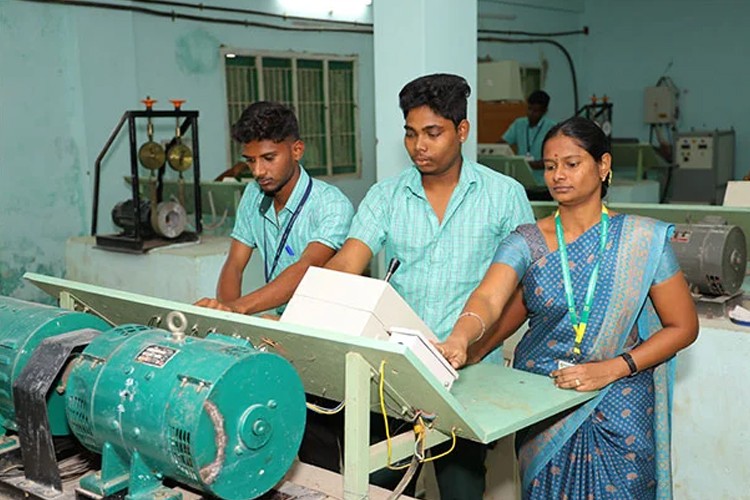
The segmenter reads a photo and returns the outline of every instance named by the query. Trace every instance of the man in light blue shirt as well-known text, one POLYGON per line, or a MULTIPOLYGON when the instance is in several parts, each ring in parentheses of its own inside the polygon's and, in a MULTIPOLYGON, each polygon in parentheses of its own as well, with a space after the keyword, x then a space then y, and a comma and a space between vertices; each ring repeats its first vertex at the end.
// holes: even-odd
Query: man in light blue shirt
POLYGON ((311 178, 299 163, 304 153, 304 144, 299 135, 298 123, 293 111, 282 104, 262 101, 254 103, 246 109, 232 129, 232 137, 243 144, 243 155, 256 181, 246 187, 238 209, 229 253, 220 275, 215 299, 203 298, 196 305, 250 314, 276 308, 279 313, 290 298, 309 266, 323 266, 342 245, 349 229, 353 211, 351 203, 339 189, 324 182, 311 178), (242 274, 256 248, 263 259, 266 285, 241 297, 242 274))
POLYGON ((544 91, 538 90, 531 93, 527 100, 527 117, 522 117, 515 120, 503 135, 503 141, 516 146, 517 155, 526 156, 531 167, 538 169, 543 168, 542 159, 542 148, 544 137, 555 124, 555 122, 545 117, 551 97, 544 91))
MULTIPOLYGON (((393 286, 441 340, 447 337, 472 291, 480 282, 489 265, 500 242, 519 224, 533 222, 533 215, 523 187, 516 181, 462 157, 461 148, 469 133, 466 111, 470 89, 464 78, 454 75, 436 74, 419 78, 406 85, 399 94, 400 104, 405 120, 405 146, 414 164, 398 176, 379 182, 370 189, 355 215, 348 237, 341 250, 328 264, 328 268, 359 274, 363 272, 372 257, 384 248, 386 259, 397 258, 401 264, 390 280, 393 286)), ((481 499, 484 491, 484 460, 487 449, 481 444, 459 440, 455 450, 435 463, 441 498, 458 499, 481 499)))

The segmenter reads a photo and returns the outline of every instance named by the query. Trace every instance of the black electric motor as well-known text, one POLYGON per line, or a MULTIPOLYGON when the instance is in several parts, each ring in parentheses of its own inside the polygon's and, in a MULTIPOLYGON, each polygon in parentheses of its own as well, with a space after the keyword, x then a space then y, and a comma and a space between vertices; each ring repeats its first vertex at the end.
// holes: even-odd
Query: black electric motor
POLYGON ((136 220, 136 212, 134 202, 130 199, 116 204, 112 210, 112 219, 115 225, 122 228, 125 236, 132 237, 136 234, 136 225, 138 225, 141 235, 148 237, 157 235, 169 238, 176 238, 184 232, 187 224, 187 215, 183 206, 175 201, 162 202, 157 205, 155 213, 151 208, 151 203, 147 200, 139 200, 139 220, 136 220))

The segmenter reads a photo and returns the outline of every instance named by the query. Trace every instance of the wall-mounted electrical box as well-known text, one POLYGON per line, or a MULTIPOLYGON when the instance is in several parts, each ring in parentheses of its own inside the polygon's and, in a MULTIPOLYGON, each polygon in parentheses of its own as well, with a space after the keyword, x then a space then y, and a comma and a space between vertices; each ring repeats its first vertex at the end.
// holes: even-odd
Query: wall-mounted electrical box
POLYGON ((512 100, 523 101, 525 98, 522 87, 520 66, 518 61, 509 60, 481 63, 477 64, 478 77, 477 88, 477 99, 483 101, 489 101, 512 100))
POLYGON ((676 116, 676 97, 673 90, 667 86, 655 86, 653 87, 646 87, 644 91, 644 122, 648 124, 655 124, 674 123, 676 116))

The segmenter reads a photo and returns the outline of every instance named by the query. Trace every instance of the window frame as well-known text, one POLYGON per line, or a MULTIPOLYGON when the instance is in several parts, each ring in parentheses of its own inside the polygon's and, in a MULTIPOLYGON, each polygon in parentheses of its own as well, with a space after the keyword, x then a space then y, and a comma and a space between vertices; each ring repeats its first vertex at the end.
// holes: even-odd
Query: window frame
POLYGON ((543 64, 524 64, 519 61, 519 66, 522 90, 525 100, 529 97, 530 93, 536 90, 540 90, 544 88, 546 76, 545 69, 543 64), (528 78, 528 73, 532 72, 538 72, 539 78, 538 86, 535 89, 533 85, 529 85, 528 78))
POLYGON ((291 64, 292 106, 297 114, 299 107, 299 99, 297 65, 298 60, 318 60, 323 62, 323 68, 322 72, 323 82, 326 155, 327 157, 326 174, 313 176, 318 179, 325 180, 360 179, 362 174, 361 124, 359 98, 359 57, 355 54, 348 55, 289 51, 256 50, 252 49, 237 49, 221 46, 220 51, 222 70, 224 102, 224 117, 228 140, 226 146, 228 164, 233 165, 239 160, 232 155, 232 141, 230 132, 229 97, 227 74, 227 54, 234 54, 239 57, 254 58, 257 73, 256 88, 258 100, 263 100, 265 95, 263 72, 263 58, 288 59, 291 64), (331 98, 329 86, 329 65, 331 61, 351 63, 352 67, 352 95, 354 162, 355 172, 334 173, 332 145, 333 139, 331 127, 331 98))

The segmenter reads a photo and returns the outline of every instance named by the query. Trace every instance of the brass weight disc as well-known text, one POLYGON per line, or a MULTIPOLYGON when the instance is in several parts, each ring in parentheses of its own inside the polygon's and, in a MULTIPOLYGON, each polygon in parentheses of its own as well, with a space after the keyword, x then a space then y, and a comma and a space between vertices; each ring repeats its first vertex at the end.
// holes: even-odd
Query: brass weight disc
POLYGON ((138 152, 138 157, 141 164, 147 169, 152 170, 156 170, 160 168, 164 165, 166 157, 164 149, 160 144, 153 141, 148 141, 141 146, 138 152))
POLYGON ((172 146, 167 153, 167 160, 170 166, 175 170, 181 172, 188 170, 192 166, 193 160, 192 152, 190 148, 182 143, 179 143, 172 146))

